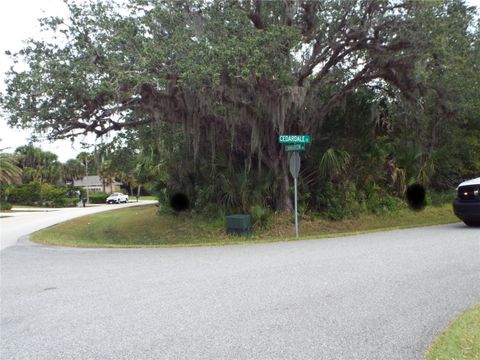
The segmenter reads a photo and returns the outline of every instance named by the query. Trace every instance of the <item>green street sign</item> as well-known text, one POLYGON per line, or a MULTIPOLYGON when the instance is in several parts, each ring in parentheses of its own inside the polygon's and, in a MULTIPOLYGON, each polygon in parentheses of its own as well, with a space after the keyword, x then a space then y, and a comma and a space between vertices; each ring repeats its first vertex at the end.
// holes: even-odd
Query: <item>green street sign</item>
POLYGON ((285 147, 285 151, 288 152, 293 152, 304 151, 305 149, 305 145, 303 144, 286 144, 285 147))
POLYGON ((279 138, 279 143, 282 144, 309 144, 310 142, 310 135, 280 135, 279 138))

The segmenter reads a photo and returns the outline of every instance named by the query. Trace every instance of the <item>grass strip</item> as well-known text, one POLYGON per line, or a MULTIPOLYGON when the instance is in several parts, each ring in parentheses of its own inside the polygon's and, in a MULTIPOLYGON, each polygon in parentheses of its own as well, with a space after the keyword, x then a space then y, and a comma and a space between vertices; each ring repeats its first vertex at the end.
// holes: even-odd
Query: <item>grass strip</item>
POLYGON ((464 313, 451 323, 449 327, 433 342, 425 358, 427 360, 441 360, 445 359, 466 360, 480 360, 480 304, 464 313))
MULTIPOLYGON (((81 217, 43 230, 32 235, 32 241, 52 245, 84 247, 122 247, 167 246, 223 245, 229 244, 295 240, 295 234, 292 216, 283 214, 274 216, 267 228, 256 229, 253 235, 248 237, 229 236, 225 232, 224 218, 209 219, 190 213, 182 213, 178 215, 158 214, 154 205, 115 210, 81 217)), ((300 230, 303 239, 343 236, 378 231, 390 230, 458 222, 451 209, 451 204, 439 207, 430 207, 419 213, 408 209, 404 209, 394 214, 378 215, 363 215, 355 219, 335 221, 303 216, 300 221, 300 230)))

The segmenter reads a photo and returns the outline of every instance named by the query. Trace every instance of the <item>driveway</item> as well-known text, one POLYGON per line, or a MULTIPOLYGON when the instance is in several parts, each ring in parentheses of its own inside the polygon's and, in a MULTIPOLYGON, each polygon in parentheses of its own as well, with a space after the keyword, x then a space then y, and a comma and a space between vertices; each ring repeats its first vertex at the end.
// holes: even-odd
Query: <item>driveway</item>
POLYGON ((22 208, 20 212, 6 212, 0 213, 0 250, 16 244, 18 239, 23 236, 27 235, 39 230, 74 218, 99 212, 107 211, 126 207, 146 205, 155 203, 157 201, 145 200, 147 201, 132 202, 125 204, 103 205, 88 207, 65 208, 59 209, 52 208, 48 209, 32 208, 22 208))
POLYGON ((8 359, 373 359, 422 359, 430 343, 457 315, 480 301, 480 231, 460 224, 447 225, 329 239, 216 247, 132 249, 71 249, 25 244, 7 248, 1 252, 1 359, 8 359))

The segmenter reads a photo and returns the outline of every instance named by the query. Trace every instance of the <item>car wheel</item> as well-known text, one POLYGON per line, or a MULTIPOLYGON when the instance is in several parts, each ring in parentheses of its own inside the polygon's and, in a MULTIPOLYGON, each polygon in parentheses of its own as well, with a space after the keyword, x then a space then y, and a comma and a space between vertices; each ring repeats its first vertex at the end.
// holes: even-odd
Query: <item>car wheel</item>
POLYGON ((480 227, 480 221, 470 221, 464 220, 464 222, 467 226, 476 227, 480 227))

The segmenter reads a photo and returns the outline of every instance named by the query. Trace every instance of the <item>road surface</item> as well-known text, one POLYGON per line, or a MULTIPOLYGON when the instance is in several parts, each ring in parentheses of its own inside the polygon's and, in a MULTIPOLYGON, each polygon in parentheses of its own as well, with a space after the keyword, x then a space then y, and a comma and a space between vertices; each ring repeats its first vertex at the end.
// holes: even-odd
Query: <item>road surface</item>
POLYGON ((59 209, 52 208, 48 209, 30 208, 22 208, 20 212, 6 212, 0 213, 0 246, 0 250, 16 244, 18 239, 23 236, 27 235, 39 230, 74 218, 99 212, 107 211, 127 207, 145 205, 154 203, 157 201, 145 200, 147 201, 132 202, 125 204, 103 205, 88 207, 65 208, 59 209), (33 210, 31 213, 26 210, 33 210))
POLYGON ((457 224, 447 225, 329 239, 214 247, 129 249, 76 249, 41 246, 24 242, 1 251, 1 359, 333 359, 422 359, 430 343, 457 315, 480 301, 480 230, 457 224))

